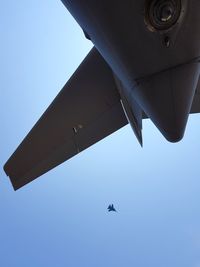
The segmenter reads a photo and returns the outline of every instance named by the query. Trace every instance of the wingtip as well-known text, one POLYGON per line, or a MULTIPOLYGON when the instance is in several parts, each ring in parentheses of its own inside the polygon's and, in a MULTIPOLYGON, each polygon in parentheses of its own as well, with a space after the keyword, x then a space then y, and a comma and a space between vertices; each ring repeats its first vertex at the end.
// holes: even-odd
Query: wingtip
POLYGON ((15 192, 16 191, 22 186, 19 186, 17 183, 16 185, 16 180, 15 182, 16 178, 15 180, 9 172, 8 167, 6 162, 3 167, 3 169, 6 175, 9 179, 12 186, 15 192))

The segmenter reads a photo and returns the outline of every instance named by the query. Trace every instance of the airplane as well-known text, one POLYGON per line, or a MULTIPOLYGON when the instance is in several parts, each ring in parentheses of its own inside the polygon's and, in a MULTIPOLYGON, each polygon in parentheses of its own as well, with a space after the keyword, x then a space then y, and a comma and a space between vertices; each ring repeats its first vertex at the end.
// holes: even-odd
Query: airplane
POLYGON ((108 212, 113 211, 113 212, 117 212, 116 209, 115 209, 113 204, 111 205, 109 205, 107 209, 108 209, 108 212))
POLYGON ((106 0, 97 1, 89 0, 62 0, 62 2, 81 27, 86 38, 95 45, 54 100, 16 150, 4 165, 4 170, 9 177, 15 190, 20 188, 70 158, 129 123, 138 141, 142 146, 142 123, 143 119, 149 118, 168 141, 178 143, 183 137, 189 114, 200 112, 200 83, 199 79, 200 69, 200 0, 126 0, 122 1, 106 0))

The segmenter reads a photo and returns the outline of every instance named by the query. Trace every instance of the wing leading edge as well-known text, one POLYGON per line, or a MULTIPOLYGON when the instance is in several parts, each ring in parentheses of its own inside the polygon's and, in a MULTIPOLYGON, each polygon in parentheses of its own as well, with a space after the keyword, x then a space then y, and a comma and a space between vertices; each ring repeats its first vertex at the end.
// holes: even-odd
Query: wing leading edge
POLYGON ((120 97, 118 93, 112 72, 95 48, 94 47, 52 103, 19 146, 4 166, 4 170, 9 177, 15 190, 30 182, 41 175, 95 143, 127 124, 127 120, 120 102, 120 97))

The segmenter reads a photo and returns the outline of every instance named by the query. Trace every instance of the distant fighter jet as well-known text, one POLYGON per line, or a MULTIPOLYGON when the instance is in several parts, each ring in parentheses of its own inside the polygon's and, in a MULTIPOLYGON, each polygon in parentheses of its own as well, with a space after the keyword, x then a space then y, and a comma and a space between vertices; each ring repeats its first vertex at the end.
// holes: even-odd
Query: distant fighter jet
POLYGON ((108 209, 108 212, 112 211, 117 212, 116 209, 115 209, 113 204, 111 205, 109 205, 107 209, 108 209))
MULTIPOLYGON (((15 190, 23 186, 129 123, 132 127, 138 141, 142 146, 142 120, 148 117, 168 141, 177 142, 183 137, 189 113, 200 113, 200 83, 199 79, 200 67, 200 0, 126 0, 122 1, 110 0, 95 1, 91 0, 62 0, 63 3, 81 27, 87 39, 95 45, 78 68, 39 120, 7 162, 4 167, 6 173, 10 178, 15 190)), ((48 87, 45 91, 48 95, 48 87)))

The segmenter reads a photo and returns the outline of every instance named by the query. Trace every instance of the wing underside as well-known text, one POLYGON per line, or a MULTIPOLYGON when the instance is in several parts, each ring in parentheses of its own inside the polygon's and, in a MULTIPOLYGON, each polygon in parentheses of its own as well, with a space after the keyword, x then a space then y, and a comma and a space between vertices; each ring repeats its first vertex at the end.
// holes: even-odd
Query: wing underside
POLYGON ((105 137, 114 132, 128 123, 122 108, 119 95, 117 90, 111 70, 94 47, 74 74, 36 124, 4 166, 4 169, 11 181, 15 190, 26 184, 90 146, 105 137))

